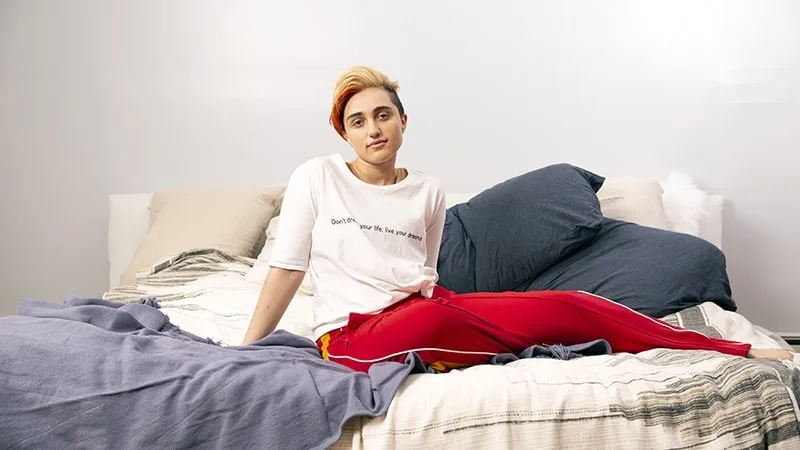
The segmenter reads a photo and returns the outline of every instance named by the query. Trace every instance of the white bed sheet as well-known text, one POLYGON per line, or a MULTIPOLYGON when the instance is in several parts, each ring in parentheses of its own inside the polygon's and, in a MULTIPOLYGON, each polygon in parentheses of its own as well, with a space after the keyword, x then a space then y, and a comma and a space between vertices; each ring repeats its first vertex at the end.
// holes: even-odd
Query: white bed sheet
MULTIPOLYGON (((162 292, 169 293, 179 290, 189 292, 201 292, 191 298, 168 301, 160 301, 161 311, 167 315, 172 323, 184 330, 204 338, 209 338, 223 345, 240 345, 248 327, 260 294, 261 284, 249 281, 237 273, 222 272, 208 276, 179 287, 164 288, 162 292)), ((311 302, 314 296, 297 294, 293 299, 277 327, 313 340, 313 333, 310 326, 311 321, 311 302)), ((152 294, 158 296, 158 290, 151 290, 152 294)))

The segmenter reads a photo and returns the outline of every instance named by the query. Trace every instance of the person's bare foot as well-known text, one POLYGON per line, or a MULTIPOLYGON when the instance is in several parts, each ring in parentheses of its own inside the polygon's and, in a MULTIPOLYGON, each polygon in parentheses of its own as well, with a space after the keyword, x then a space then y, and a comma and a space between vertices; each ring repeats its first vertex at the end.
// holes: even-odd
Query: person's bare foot
POLYGON ((768 358, 786 360, 794 360, 794 353, 784 349, 780 348, 774 348, 764 349, 752 348, 748 351, 747 356, 749 358, 759 359, 768 358))

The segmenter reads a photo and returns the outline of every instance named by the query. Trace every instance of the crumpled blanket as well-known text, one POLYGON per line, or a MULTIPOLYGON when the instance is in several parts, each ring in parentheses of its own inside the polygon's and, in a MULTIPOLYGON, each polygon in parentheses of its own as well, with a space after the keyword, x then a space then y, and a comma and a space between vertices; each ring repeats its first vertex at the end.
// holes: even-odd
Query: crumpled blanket
POLYGON ((568 360, 580 357, 587 356, 611 354, 612 349, 609 343, 603 339, 599 339, 589 342, 566 346, 558 344, 552 345, 534 345, 526 349, 518 355, 514 355, 507 353, 496 355, 490 360, 489 364, 506 364, 520 359, 531 358, 551 358, 563 360, 568 360))
POLYGON ((385 413, 400 383, 418 366, 412 357, 407 364, 391 363, 376 365, 367 375, 321 359, 313 341, 280 330, 249 346, 221 347, 177 328, 150 302, 121 304, 95 299, 70 298, 63 304, 23 301, 17 316, 0 317, 0 448, 110 448, 119 449, 164 448, 326 448, 336 442, 346 421, 355 416, 378 416, 385 413))

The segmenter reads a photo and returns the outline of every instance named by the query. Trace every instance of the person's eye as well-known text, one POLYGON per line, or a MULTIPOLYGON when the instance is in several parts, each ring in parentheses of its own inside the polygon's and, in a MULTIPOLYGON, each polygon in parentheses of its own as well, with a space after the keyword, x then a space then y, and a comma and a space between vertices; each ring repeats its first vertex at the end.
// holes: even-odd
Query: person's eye
POLYGON ((385 120, 389 118, 389 114, 385 112, 378 114, 378 119, 383 120, 385 120))
POLYGON ((363 121, 359 119, 355 120, 354 120, 351 125, 355 127, 360 127, 363 123, 363 121))

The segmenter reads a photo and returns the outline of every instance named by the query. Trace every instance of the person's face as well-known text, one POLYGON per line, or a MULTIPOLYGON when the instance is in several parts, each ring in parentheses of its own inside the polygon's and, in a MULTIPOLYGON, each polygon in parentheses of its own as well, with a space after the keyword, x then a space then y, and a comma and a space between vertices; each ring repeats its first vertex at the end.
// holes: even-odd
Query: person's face
POLYGON ((406 114, 401 116, 397 107, 393 104, 387 91, 382 88, 369 88, 358 93, 351 98, 345 107, 344 114, 345 138, 354 150, 359 158, 371 164, 378 165, 393 159, 402 143, 407 120, 406 114))

